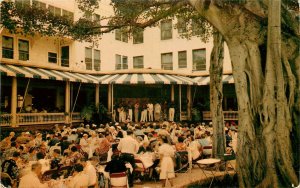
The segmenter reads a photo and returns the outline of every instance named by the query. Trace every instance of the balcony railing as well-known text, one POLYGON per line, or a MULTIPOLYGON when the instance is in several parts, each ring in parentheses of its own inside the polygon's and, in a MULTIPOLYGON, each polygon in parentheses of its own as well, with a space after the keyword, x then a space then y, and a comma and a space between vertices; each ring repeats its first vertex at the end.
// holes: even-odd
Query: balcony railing
MULTIPOLYGON (((231 120, 238 120, 238 111, 223 111, 224 120, 226 121, 231 120)), ((211 121, 212 120, 211 113, 210 111, 203 111, 203 120, 207 121, 211 121)))
POLYGON ((11 121, 12 117, 11 114, 1 114, 0 117, 0 125, 3 126, 10 126, 11 125, 11 121))
MULTIPOLYGON (((44 124, 63 123, 61 124, 66 123, 65 120, 66 120, 65 115, 64 113, 20 113, 16 115, 16 125, 39 125, 44 124)), ((0 126, 11 126, 12 124, 12 115, 10 114, 1 114, 0 117, 0 126)), ((74 112, 72 115, 72 122, 82 122, 82 120, 79 112, 74 112)))
POLYGON ((19 113, 21 114, 17 114, 17 124, 20 125, 36 124, 40 124, 57 123, 61 123, 65 121, 65 117, 64 113, 19 113))
POLYGON ((73 112, 72 115, 72 122, 82 122, 82 120, 81 116, 79 112, 73 112))

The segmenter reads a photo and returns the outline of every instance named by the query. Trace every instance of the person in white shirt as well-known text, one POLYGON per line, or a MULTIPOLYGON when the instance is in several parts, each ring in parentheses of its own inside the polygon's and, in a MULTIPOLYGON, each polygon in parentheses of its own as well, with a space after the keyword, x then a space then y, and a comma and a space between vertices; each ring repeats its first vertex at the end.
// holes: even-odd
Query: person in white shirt
POLYGON ((141 122, 147 122, 147 105, 145 104, 144 103, 142 107, 141 118, 141 122))
POLYGON ((90 152, 90 146, 88 140, 88 135, 86 134, 85 133, 81 139, 80 138, 80 143, 79 143, 83 151, 87 153, 88 155, 90 152))
MULTIPOLYGON (((131 165, 133 169, 134 169, 136 165, 135 163, 134 156, 138 151, 139 147, 139 143, 132 137, 133 135, 133 133, 130 129, 128 132, 127 130, 127 135, 125 138, 121 139, 118 145, 118 149, 121 153, 121 159, 126 162, 129 162, 131 165)), ((132 187, 133 185, 133 173, 129 174, 129 186, 132 187)))
POLYGON ((89 180, 88 175, 83 172, 83 165, 81 164, 75 164, 74 167, 75 172, 74 172, 72 177, 71 177, 67 183, 67 187, 70 188, 87 188, 89 183, 89 180))
POLYGON ((175 110, 175 106, 173 101, 170 105, 169 110, 169 121, 172 121, 170 122, 174 121, 175 110))
POLYGON ((83 171, 88 177, 88 186, 95 186, 97 182, 97 175, 95 167, 93 166, 89 160, 86 160, 88 159, 84 157, 82 158, 81 159, 81 164, 82 164, 84 168, 83 171))
POLYGON ((41 152, 39 152, 35 155, 37 155, 38 164, 39 162, 42 166, 41 173, 43 173, 48 170, 50 170, 50 163, 48 159, 45 159, 45 155, 41 152))
POLYGON ((33 163, 31 167, 31 172, 30 172, 22 177, 20 181, 19 188, 45 188, 52 187, 47 185, 49 184, 45 184, 41 183, 38 177, 41 175, 42 165, 39 163, 33 163))
POLYGON ((154 119, 155 121, 159 121, 160 120, 161 106, 159 103, 156 103, 154 107, 154 119))
POLYGON ((96 133, 97 132, 92 131, 90 134, 91 136, 92 137, 88 138, 88 142, 90 147, 89 156, 90 159, 93 155, 97 147, 98 149, 100 142, 100 141, 96 133))
POLYGON ((148 119, 150 122, 153 121, 153 105, 150 101, 147 105, 148 117, 148 119))

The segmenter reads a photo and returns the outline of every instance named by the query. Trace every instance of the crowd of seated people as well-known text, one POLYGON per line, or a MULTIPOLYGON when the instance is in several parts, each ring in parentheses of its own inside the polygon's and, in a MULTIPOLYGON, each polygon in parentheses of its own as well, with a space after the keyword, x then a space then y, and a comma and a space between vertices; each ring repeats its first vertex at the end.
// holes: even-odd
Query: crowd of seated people
MULTIPOLYGON (((142 173, 148 173, 150 179, 161 179, 164 186, 167 178, 172 183, 171 179, 175 177, 175 172, 182 167, 184 154, 190 153, 191 159, 186 160, 198 160, 210 154, 211 150, 205 154, 205 146, 212 146, 212 126, 203 124, 184 124, 166 121, 161 123, 149 123, 131 124, 108 123, 105 125, 82 125, 74 127, 66 126, 62 128, 58 126, 51 130, 38 131, 34 132, 10 132, 8 136, 1 141, 1 170, 2 174, 8 174, 12 181, 7 183, 11 185, 17 185, 20 187, 54 187, 63 184, 67 187, 98 187, 97 173, 103 173, 107 179, 111 173, 126 171, 128 175, 128 183, 131 188, 136 179, 138 172, 138 168, 150 169, 142 173), (142 166, 136 163, 137 160, 142 162, 142 166), (31 180, 37 184, 27 183, 31 180), (66 169, 63 173, 61 169, 66 169)), ((226 125, 225 129, 228 146, 233 148, 236 152, 236 141, 237 129, 235 125, 226 125)))

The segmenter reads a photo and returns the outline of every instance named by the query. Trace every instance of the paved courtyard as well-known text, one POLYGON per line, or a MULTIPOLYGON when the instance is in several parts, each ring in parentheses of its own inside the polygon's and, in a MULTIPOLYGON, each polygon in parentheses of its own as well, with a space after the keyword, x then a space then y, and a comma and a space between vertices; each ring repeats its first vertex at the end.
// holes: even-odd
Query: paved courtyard
MULTIPOLYGON (((173 187, 177 188, 182 187, 187 187, 190 185, 195 185, 199 184, 199 188, 203 184, 209 184, 211 180, 212 176, 213 175, 208 175, 209 179, 207 179, 205 175, 199 167, 195 166, 192 170, 190 174, 190 172, 182 173, 176 173, 176 177, 177 178, 173 179, 173 187)), ((160 181, 156 182, 148 182, 137 184, 134 185, 134 188, 158 188, 162 187, 162 185, 160 181)), ((225 174, 226 174, 225 171, 219 171, 215 173, 216 179, 221 180, 223 179, 225 174)), ((229 175, 230 173, 231 177, 235 174, 234 170, 229 170, 229 175)), ((230 162, 235 168, 235 160, 230 162)))

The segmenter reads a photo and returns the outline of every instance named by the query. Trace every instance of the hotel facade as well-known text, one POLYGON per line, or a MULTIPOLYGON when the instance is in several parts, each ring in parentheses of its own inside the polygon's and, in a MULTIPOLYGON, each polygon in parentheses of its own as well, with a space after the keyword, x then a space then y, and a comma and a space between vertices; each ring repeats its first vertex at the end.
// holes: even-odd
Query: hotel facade
MULTIPOLYGON (((192 36, 189 40, 181 37, 181 32, 185 32, 185 27, 174 27, 178 20, 172 19, 162 21, 155 27, 147 28, 143 31, 135 32, 131 37, 119 30, 115 30, 110 33, 103 34, 96 44, 71 40, 70 38, 48 37, 36 35, 32 36, 25 36, 9 33, 4 27, 0 30, 1 109, 1 115, 0 126, 14 126, 61 123, 69 124, 83 121, 79 113, 83 107, 92 104, 102 104, 106 106, 110 116, 113 111, 115 105, 124 102, 128 103, 143 102, 174 102, 176 108, 177 120, 191 120, 193 116, 193 109, 197 109, 202 115, 202 120, 210 120, 209 105, 209 69, 210 55, 213 45, 212 39, 204 43, 197 36, 192 36)), ((224 91, 223 107, 225 120, 237 120, 237 107, 230 60, 228 50, 225 44, 223 75, 224 91)), ((32 5, 47 9, 55 15, 60 16, 68 16, 71 20, 76 20, 83 15, 77 7, 75 0, 18 0, 21 6, 32 5)), ((93 14, 88 17, 93 20, 100 20, 100 16, 111 15, 113 10, 108 1, 102 0, 99 9, 93 14)))

